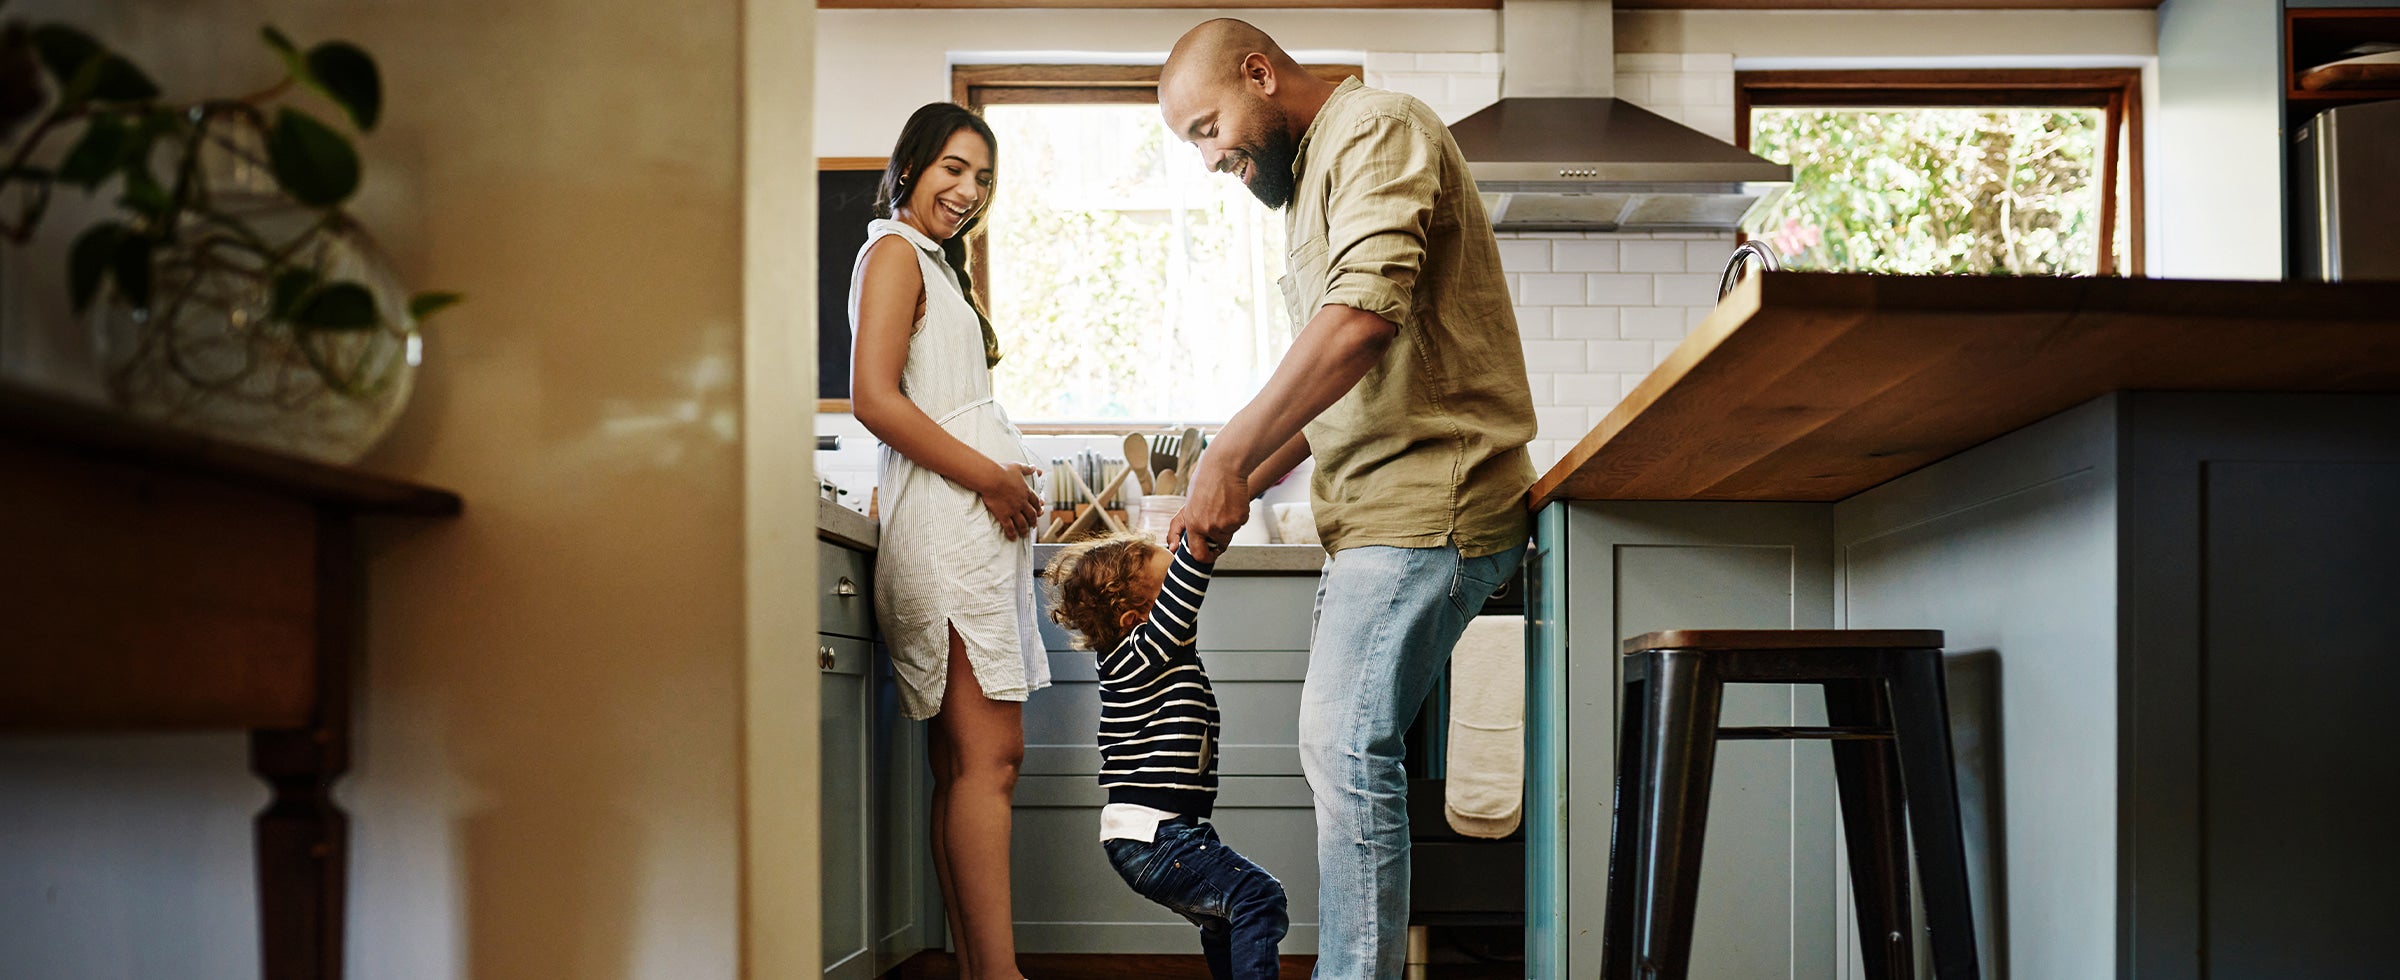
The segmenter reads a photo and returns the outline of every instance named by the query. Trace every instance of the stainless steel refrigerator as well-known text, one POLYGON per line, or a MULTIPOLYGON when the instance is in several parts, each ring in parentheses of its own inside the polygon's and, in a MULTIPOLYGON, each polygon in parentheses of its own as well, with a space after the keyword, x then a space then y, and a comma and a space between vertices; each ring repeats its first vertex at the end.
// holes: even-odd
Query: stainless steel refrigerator
POLYGON ((2342 106, 2318 114, 2295 132, 2291 176, 2293 213, 2292 273, 2295 278, 2317 280, 2400 280, 2400 100, 2342 106))

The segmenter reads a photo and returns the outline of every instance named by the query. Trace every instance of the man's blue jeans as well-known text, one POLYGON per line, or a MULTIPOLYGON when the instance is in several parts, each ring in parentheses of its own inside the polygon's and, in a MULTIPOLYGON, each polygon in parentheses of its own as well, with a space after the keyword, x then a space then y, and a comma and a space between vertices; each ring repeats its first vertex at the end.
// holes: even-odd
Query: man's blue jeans
POLYGON ((1495 555, 1466 559, 1456 547, 1414 548, 1367 546, 1341 550, 1330 559, 1321 580, 1307 672, 1298 721, 1303 768, 1314 795, 1320 877, 1319 980, 1390 980, 1403 974, 1410 880, 1403 735, 1438 680, 1469 620, 1516 570, 1524 555, 1523 546, 1495 555))
POLYGON ((1276 980, 1279 976, 1278 949, 1289 927, 1285 892, 1279 880, 1223 843, 1212 824, 1178 821, 1160 823, 1152 842, 1116 838, 1102 842, 1112 865, 1137 893, 1185 917, 1201 929, 1203 950, 1214 980, 1276 980))

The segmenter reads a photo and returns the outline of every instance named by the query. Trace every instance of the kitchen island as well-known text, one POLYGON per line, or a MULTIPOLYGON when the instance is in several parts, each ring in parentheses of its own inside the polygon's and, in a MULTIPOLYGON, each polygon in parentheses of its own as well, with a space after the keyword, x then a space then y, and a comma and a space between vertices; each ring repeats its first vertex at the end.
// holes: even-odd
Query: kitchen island
MULTIPOLYGON (((2400 855, 2370 794, 2393 774, 2371 697, 2400 685, 2400 584, 2400 286, 2122 280, 1934 278, 1778 273, 1747 281, 1535 487, 1536 546, 1529 564, 1528 976, 1590 976, 1598 967, 1616 728, 1619 641, 1661 628, 1942 628, 1985 976, 2040 977, 2371 974, 2390 906, 2378 890, 2400 855)), ((1856 975, 1828 754, 1820 743, 1745 743, 1719 747, 1693 977, 1856 975)), ((1728 691, 1724 724, 1823 724, 1816 689, 1753 685, 1728 691)))

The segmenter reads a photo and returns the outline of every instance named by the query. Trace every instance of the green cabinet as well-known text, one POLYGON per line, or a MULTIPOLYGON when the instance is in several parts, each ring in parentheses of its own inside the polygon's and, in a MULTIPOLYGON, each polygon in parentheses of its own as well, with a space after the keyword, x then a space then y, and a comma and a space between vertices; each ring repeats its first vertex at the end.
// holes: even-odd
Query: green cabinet
POLYGON ((872 554, 820 541, 820 632, 816 654, 820 672, 822 924, 824 976, 832 980, 870 980, 941 940, 939 893, 933 882, 927 838, 930 776, 926 761, 926 724, 902 717, 889 661, 877 643, 870 595, 872 554))
MULTIPOLYGON (((1293 922, 1281 952, 1303 956, 1315 952, 1317 895, 1313 799, 1300 768, 1296 722, 1318 577, 1315 573, 1217 573, 1201 613, 1200 644, 1220 706, 1224 737, 1219 761, 1220 795, 1213 819, 1229 843, 1283 881, 1293 922)), ((1098 816, 1106 796, 1094 780, 1100 764, 1094 738, 1100 708, 1092 653, 1073 649, 1068 636, 1046 620, 1043 628, 1055 685, 1032 695, 1024 711, 1026 754, 1014 807, 1012 884, 1018 949, 1026 953, 1193 954, 1199 949, 1191 924, 1129 890, 1107 862, 1098 840, 1098 816)))

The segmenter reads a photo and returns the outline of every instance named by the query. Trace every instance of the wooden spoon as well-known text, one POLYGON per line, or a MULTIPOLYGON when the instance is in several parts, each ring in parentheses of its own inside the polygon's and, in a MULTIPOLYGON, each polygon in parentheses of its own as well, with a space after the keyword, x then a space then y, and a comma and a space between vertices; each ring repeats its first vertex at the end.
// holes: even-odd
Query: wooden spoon
POLYGON ((1128 467, 1132 472, 1144 495, 1153 494, 1154 481, 1149 469, 1150 463, 1148 446, 1142 436, 1136 433, 1129 433, 1124 436, 1123 449, 1128 467))

